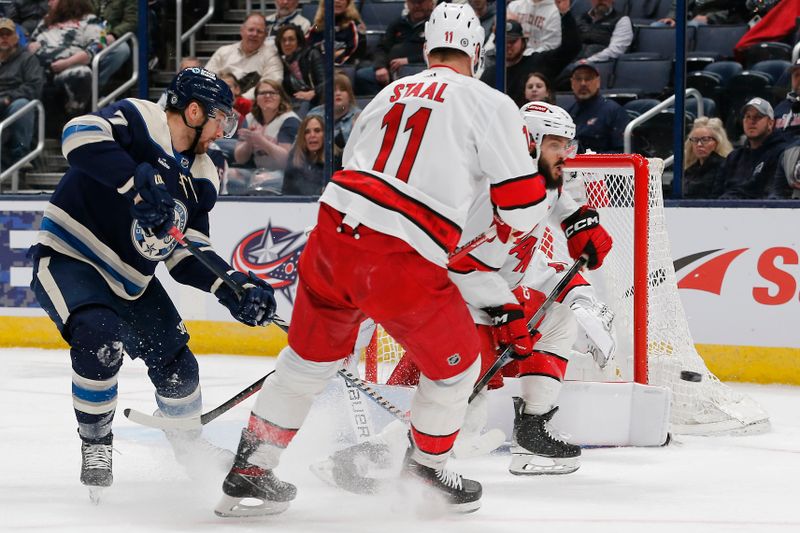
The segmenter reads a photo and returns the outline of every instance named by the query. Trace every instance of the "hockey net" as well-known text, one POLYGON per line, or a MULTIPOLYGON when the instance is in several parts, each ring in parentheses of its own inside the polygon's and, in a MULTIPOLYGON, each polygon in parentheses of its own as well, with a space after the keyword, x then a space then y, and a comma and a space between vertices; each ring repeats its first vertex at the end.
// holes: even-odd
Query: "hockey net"
MULTIPOLYGON (((679 296, 667 232, 661 187, 662 161, 629 154, 580 155, 568 161, 565 173, 565 187, 579 203, 585 202, 599 210, 602 225, 614 238, 614 246, 599 270, 586 273, 599 298, 614 311, 617 340, 617 350, 614 360, 603 370, 572 355, 566 379, 604 381, 633 381, 666 387, 672 390, 671 431, 680 434, 728 434, 764 431, 769 427, 769 415, 750 398, 731 389, 711 373, 696 350, 679 296), (693 378, 700 381, 688 381, 681 376, 693 378)), ((403 350, 379 325, 365 353, 366 379, 384 383, 403 354, 403 350)), ((563 233, 560 228, 549 228, 539 245, 542 251, 555 260, 571 264, 563 233)))

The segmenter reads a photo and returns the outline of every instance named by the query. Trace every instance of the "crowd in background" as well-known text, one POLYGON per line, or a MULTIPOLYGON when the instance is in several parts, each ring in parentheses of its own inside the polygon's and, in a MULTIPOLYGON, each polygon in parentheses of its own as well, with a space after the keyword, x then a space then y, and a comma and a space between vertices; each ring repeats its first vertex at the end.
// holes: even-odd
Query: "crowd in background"
MULTIPOLYGON (((241 116, 238 134, 234 139, 222 139, 212 147, 221 172, 223 194, 319 194, 324 186, 324 133, 325 55, 323 50, 324 6, 321 0, 312 18, 304 16, 298 0, 275 0, 275 11, 249 13, 240 26, 240 40, 218 48, 204 65, 195 58, 185 58, 182 67, 204 66, 222 76, 236 95, 235 107, 241 116)), ((617 8, 614 0, 514 0, 508 3, 505 33, 506 92, 519 106, 531 101, 557 102, 557 95, 570 97, 562 105, 575 120, 581 151, 623 152, 623 131, 636 112, 619 100, 604 94, 602 66, 632 51, 636 27, 631 17, 617 8)), ((14 0, 6 5, 6 18, 0 20, 0 120, 33 99, 43 99, 56 125, 90 110, 91 59, 128 31, 137 31, 137 3, 123 0, 14 0)), ((724 118, 704 117, 695 119, 685 143, 684 198, 800 198, 800 62, 787 68, 788 95, 774 107, 765 98, 747 98, 747 104, 733 112, 738 137, 729 139, 731 128, 724 118)), ((379 41, 369 45, 368 27, 359 11, 359 0, 332 0, 335 19, 334 139, 336 168, 341 165, 341 153, 363 104, 395 78, 423 69, 424 26, 432 11, 436 0, 407 0, 394 19, 383 21, 386 28, 379 41)), ((735 0, 720 2, 698 0, 687 2, 689 24, 694 26, 751 22, 788 0, 735 0)), ((485 30, 486 69, 481 79, 490 84, 495 81, 495 5, 487 0, 468 0, 485 30)), ((34 127, 32 114, 16 123, 4 141, 3 168, 29 152, 34 127)), ((128 63, 132 51, 125 42, 100 56, 99 86, 114 84, 113 76, 128 63)), ((674 9, 649 25, 674 27, 674 9)), ((792 45, 797 32, 789 32, 784 39, 792 45)), ((158 57, 160 43, 156 40, 153 58, 158 57)), ((152 10, 162 9, 161 2, 153 2, 152 10)), ((150 20, 159 32, 157 17, 150 20)), ((664 0, 641 0, 648 4, 664 0)))

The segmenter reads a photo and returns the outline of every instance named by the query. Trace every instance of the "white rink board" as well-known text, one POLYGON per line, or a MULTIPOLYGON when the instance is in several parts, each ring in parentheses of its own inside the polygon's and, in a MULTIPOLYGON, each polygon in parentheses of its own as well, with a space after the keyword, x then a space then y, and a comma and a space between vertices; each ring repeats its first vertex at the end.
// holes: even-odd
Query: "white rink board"
MULTIPOLYGON (((796 209, 667 208, 667 223, 674 260, 713 250, 717 250, 684 266, 676 272, 679 283, 689 278, 703 288, 682 288, 680 292, 695 343, 800 348, 800 333, 785 325, 795 323, 800 309, 800 241, 796 209), (738 250, 744 250, 728 264, 719 261, 738 250), (703 276, 692 275, 702 264, 707 270, 703 276)), ((211 213, 211 238, 217 251, 229 261, 242 240, 254 235, 250 257, 260 265, 289 256, 305 244, 306 237, 301 233, 315 223, 317 204, 298 202, 239 202, 222 200, 211 213), (271 228, 273 241, 254 242, 265 236, 266 228, 271 228)), ((13 229, 7 224, 0 227, 0 274, 18 288, 27 285, 30 263, 24 261, 24 250, 34 233, 34 229, 13 229)), ((175 283, 163 269, 159 269, 159 277, 173 296, 185 319, 232 321, 231 317, 211 296, 175 283)), ((0 201, 0 214, 12 218, 42 210, 44 201, 0 201)), ((289 318, 294 284, 277 296, 279 315, 289 318)), ((34 308, 0 307, 0 315, 38 315, 42 312, 34 308)))

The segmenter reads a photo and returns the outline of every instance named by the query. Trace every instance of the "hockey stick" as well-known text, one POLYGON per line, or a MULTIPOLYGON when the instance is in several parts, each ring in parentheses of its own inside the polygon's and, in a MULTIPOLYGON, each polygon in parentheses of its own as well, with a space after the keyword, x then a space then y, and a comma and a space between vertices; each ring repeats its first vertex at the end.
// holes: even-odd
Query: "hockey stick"
POLYGON ((479 235, 455 250, 448 256, 448 263, 454 263, 461 259, 480 245, 493 239, 497 236, 496 226, 492 225, 489 230, 479 235))
MULTIPOLYGON (((588 261, 587 256, 580 256, 565 274, 547 297, 531 319, 528 324, 528 330, 533 329, 538 322, 542 319, 545 313, 550 306, 560 295, 574 277, 588 261)), ((503 352, 500 356, 475 385, 469 399, 470 403, 483 389, 497 372, 512 359, 513 348, 509 346, 503 352)))

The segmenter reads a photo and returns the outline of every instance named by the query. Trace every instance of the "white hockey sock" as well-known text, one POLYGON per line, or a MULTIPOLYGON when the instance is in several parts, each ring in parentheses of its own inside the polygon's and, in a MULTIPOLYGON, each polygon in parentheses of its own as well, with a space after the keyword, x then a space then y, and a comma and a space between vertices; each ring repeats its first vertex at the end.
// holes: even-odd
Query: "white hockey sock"
POLYGON ((553 408, 557 399, 559 393, 562 386, 561 382, 550 377, 533 375, 520 378, 522 396, 525 402, 524 413, 528 414, 539 415, 545 414, 553 408))

